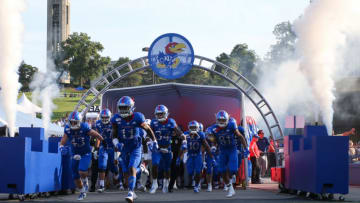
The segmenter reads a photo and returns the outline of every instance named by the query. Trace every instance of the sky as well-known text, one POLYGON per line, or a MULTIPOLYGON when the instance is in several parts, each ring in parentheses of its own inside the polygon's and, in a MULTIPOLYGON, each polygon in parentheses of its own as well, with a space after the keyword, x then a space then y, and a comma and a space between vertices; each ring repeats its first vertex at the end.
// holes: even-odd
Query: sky
MULTIPOLYGON (((104 47, 102 55, 111 57, 112 60, 116 60, 120 57, 138 58, 147 55, 142 51, 142 47, 149 47, 153 41, 159 36, 166 33, 177 33, 186 37, 192 44, 195 54, 207 57, 212 59, 224 52, 229 53, 236 44, 243 43, 248 44, 250 49, 254 50, 259 57, 264 57, 269 50, 270 45, 275 43, 275 39, 272 33, 275 25, 284 21, 293 21, 301 15, 309 4, 309 0, 71 0, 71 32, 85 32, 90 36, 91 40, 100 42, 104 47)), ((38 67, 41 71, 45 71, 46 58, 47 0, 26 0, 27 6, 23 14, 24 30, 23 60, 28 64, 38 67)))

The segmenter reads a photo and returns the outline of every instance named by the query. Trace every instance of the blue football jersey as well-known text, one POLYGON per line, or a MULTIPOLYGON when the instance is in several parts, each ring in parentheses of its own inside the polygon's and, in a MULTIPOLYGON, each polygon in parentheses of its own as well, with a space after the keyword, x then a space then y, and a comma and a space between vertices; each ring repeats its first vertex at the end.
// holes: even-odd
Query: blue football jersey
POLYGON ((71 143, 72 149, 72 150, 74 153, 75 154, 83 155, 91 152, 90 143, 90 137, 88 134, 88 133, 91 129, 88 123, 81 123, 80 128, 76 130, 71 129, 69 125, 66 125, 64 128, 64 132, 67 136, 71 143))
POLYGON ((110 122, 107 124, 103 124, 101 120, 97 120, 96 123, 96 129, 99 133, 104 139, 107 145, 107 147, 113 148, 114 146, 112 140, 113 139, 112 134, 112 124, 110 122))
POLYGON ((132 116, 131 120, 128 121, 122 118, 119 114, 115 114, 111 119, 111 123, 117 125, 119 143, 120 142, 124 143, 124 150, 127 151, 131 151, 135 148, 137 148, 141 146, 142 142, 141 129, 142 131, 141 124, 145 122, 145 118, 143 114, 139 112, 135 112, 132 116))
POLYGON ((191 137, 188 131, 183 134, 186 136, 187 146, 187 150, 189 155, 197 155, 201 153, 201 148, 203 141, 205 138, 205 134, 202 132, 198 132, 198 135, 191 138, 191 137))
POLYGON ((177 125, 174 119, 170 118, 164 123, 157 121, 159 120, 154 119, 152 120, 150 125, 155 134, 157 140, 159 145, 162 146, 169 146, 171 143, 172 135, 173 135, 175 130, 174 130, 177 125))
POLYGON ((234 148, 236 147, 235 132, 237 128, 236 120, 234 118, 230 118, 228 124, 225 128, 221 128, 216 124, 215 124, 208 128, 208 134, 213 134, 215 137, 218 144, 220 148, 220 150, 223 149, 229 149, 234 148))

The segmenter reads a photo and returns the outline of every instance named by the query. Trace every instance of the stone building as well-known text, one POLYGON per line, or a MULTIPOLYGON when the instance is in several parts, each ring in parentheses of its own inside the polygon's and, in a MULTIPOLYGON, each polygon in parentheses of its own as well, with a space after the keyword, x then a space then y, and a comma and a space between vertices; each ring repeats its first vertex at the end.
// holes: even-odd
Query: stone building
MULTIPOLYGON (((70 34, 70 0, 48 0, 47 3, 47 54, 48 64, 49 66, 49 61, 53 60, 60 51, 60 43, 68 38, 70 34)), ((70 83, 70 76, 68 73, 64 73, 62 77, 60 82, 66 84, 70 83)))

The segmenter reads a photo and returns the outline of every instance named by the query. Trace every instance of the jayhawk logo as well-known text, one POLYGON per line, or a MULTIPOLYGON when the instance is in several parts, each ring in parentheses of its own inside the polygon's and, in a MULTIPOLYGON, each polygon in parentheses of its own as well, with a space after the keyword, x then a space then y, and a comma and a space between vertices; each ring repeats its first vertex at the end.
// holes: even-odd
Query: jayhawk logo
POLYGON ((160 68, 166 68, 168 67, 175 68, 179 65, 180 61, 179 57, 178 59, 178 54, 184 51, 183 49, 186 48, 186 45, 182 43, 173 42, 169 42, 165 47, 165 53, 164 53, 160 51, 157 57, 157 62, 158 60, 157 67, 160 68))

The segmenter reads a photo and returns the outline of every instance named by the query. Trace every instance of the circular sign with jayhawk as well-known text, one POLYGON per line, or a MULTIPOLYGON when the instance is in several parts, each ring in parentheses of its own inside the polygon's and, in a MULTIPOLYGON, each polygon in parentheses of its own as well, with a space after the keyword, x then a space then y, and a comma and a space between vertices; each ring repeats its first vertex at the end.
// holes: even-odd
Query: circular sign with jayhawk
POLYGON ((166 79, 176 79, 181 77, 185 75, 192 67, 194 60, 194 52, 192 47, 189 41, 184 37, 178 34, 173 33, 169 33, 160 36, 151 44, 148 55, 148 60, 151 67, 154 72, 159 76, 166 79))

